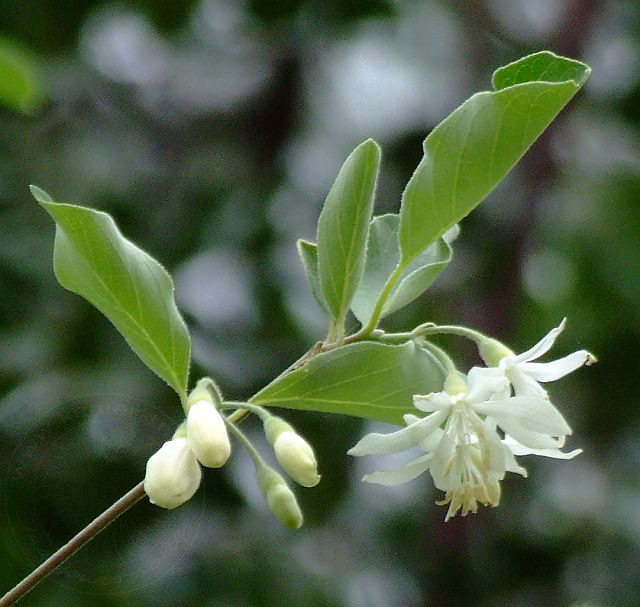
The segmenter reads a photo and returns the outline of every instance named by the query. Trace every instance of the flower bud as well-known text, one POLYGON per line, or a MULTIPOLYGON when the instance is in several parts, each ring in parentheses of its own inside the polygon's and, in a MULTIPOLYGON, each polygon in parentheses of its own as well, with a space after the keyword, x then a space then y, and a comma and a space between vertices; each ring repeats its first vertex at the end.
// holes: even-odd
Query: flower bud
POLYGON ((156 505, 169 509, 179 506, 191 498, 199 487, 201 476, 201 471, 197 461, 185 438, 178 438, 167 442, 154 454, 147 460, 144 488, 151 502, 156 505))
POLYGON ((317 472, 317 463, 312 447, 299 435, 294 432, 288 431, 280 434, 273 445, 276 457, 280 465, 291 478, 299 484, 305 487, 311 487, 316 486, 319 482, 321 477, 317 472))
POLYGON ((224 421, 216 407, 210 401, 202 400, 193 404, 189 409, 187 417, 187 438, 190 446, 198 460, 202 465, 213 468, 223 467, 230 455, 231 447, 224 421))
POLYGON ((258 469, 258 482, 261 490, 271 510, 278 520, 291 529, 297 529, 301 527, 303 523, 303 516, 294 494, 287 485, 283 478, 274 470, 265 465, 258 469))
POLYGON ((317 485, 321 478, 317 471, 317 461, 313 450, 309 443, 296 433, 289 423, 276 416, 272 416, 264 421, 265 434, 272 445, 279 464, 292 479, 304 487, 312 487, 317 485))

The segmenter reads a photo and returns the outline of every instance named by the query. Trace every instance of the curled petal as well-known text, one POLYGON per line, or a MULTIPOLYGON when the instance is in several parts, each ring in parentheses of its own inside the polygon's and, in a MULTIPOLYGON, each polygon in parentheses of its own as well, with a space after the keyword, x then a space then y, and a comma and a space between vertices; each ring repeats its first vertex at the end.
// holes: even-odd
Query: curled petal
POLYGON ((544 363, 524 363, 520 365, 520 369, 529 376, 535 380, 542 382, 547 382, 554 381, 567 375, 593 360, 593 356, 585 350, 580 350, 557 360, 544 363))
POLYGON ((505 375, 504 370, 495 367, 491 368, 477 367, 473 367, 468 374, 468 381, 469 391, 464 400, 471 402, 480 402, 488 400, 493 397, 507 398, 510 393, 509 381, 505 375))
POLYGON ((414 395, 413 400, 414 406, 421 411, 428 412, 440 411, 449 409, 455 401, 453 400, 451 395, 445 392, 439 392, 435 393, 431 393, 427 395, 414 395))
POLYGON ((413 414, 404 414, 403 417, 404 423, 408 426, 418 422, 423 418, 417 416, 413 414))
POLYGON ((372 433, 365 436, 346 453, 353 456, 397 453, 417 445, 426 438, 447 418, 447 411, 437 411, 405 428, 389 434, 372 433))
POLYGON ((385 471, 378 471, 364 476, 362 480, 366 482, 389 486, 394 486, 408 482, 416 478, 421 474, 428 470, 430 462, 432 458, 432 454, 427 454, 416 459, 399 468, 385 471))
MULTIPOLYGON (((431 452, 437 447, 443 434, 443 430, 438 427, 417 445, 425 452, 431 452)), ((405 414, 403 417, 406 425, 408 426, 423 419, 412 414, 405 414)))
POLYGON ((502 400, 488 401, 474 405, 475 410, 486 415, 490 415, 505 432, 512 434, 506 427, 516 425, 526 430, 536 433, 540 433, 556 437, 571 434, 571 429, 560 413, 548 399, 535 396, 518 396, 502 400))
POLYGON ((510 357, 506 360, 506 364, 518 364, 524 362, 528 362, 536 359, 543 355, 550 350, 559 334, 563 331, 566 324, 566 318, 564 318, 558 327, 553 329, 536 344, 528 350, 514 357, 510 357))
POLYGON ((455 457, 456 449, 455 442, 445 433, 442 437, 437 448, 433 453, 433 458, 430 467, 431 474, 435 485, 439 490, 446 491, 456 488, 456 484, 453 480, 451 474, 451 467, 455 457))
POLYGON ((526 469, 518 464, 514 456, 515 454, 511 449, 509 445, 503 439, 502 444, 502 448, 504 453, 505 465, 505 471, 519 474, 525 478, 527 478, 528 474, 526 469))
POLYGON ((510 436, 505 436, 503 443, 509 450, 514 455, 522 456, 527 455, 534 455, 567 460, 572 458, 582 453, 582 449, 576 449, 570 452, 563 452, 558 448, 539 449, 529 448, 521 444, 512 437, 510 436))

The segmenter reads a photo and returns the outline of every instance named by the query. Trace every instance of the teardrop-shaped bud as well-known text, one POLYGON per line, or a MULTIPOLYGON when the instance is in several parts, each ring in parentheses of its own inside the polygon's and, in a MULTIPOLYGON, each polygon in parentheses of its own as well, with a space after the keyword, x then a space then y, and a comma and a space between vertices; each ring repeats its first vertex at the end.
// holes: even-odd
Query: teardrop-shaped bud
POLYGON ((218 410, 211 401, 201 400, 192 405, 189 409, 187 417, 187 439, 196 457, 201 464, 208 467, 215 468, 223 466, 230 456, 231 447, 224 421, 218 410))
POLYGON ((309 443, 296 433, 292 431, 285 431, 278 435, 273 445, 274 451, 279 464, 290 477, 299 484, 305 487, 312 487, 317 485, 321 478, 317 471, 317 461, 313 450, 309 443))
POLYGON ((312 487, 317 485, 321 478, 317 471, 317 461, 312 447, 306 440, 296 433, 293 427, 280 417, 271 415, 263 421, 264 428, 267 439, 273 447, 279 464, 291 478, 299 484, 306 487, 312 487))
POLYGON ((151 502, 163 508, 171 509, 181 505, 192 497, 198 488, 201 480, 201 470, 194 454, 185 438, 178 438, 167 442, 154 454, 147 460, 144 488, 151 502))
POLYGON ((276 471, 269 467, 264 465, 257 471, 258 483, 263 494, 271 510, 278 520, 291 529, 297 529, 301 527, 303 523, 303 516, 294 494, 280 475, 276 471))

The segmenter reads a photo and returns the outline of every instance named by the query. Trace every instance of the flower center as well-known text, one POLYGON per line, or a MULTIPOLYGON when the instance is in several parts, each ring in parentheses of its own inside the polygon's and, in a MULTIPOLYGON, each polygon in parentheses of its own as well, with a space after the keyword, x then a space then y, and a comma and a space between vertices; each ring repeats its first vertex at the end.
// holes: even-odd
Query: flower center
POLYGON ((451 446, 448 460, 445 466, 443 476, 444 484, 447 488, 444 499, 435 503, 439 505, 450 504, 445 521, 454 516, 461 510, 462 517, 470 512, 477 513, 478 502, 485 506, 497 506, 500 498, 500 486, 498 481, 490 479, 488 466, 489 454, 484 425, 478 416, 463 399, 454 404, 444 430, 446 436, 451 446))

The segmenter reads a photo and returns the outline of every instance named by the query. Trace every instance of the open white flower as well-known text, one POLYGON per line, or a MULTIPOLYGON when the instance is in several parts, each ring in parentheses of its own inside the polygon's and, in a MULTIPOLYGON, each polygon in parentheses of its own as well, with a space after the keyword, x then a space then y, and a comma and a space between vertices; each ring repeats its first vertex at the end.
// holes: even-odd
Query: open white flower
POLYGON ((392 486, 410 481, 428 470, 433 478, 435 486, 445 492, 445 498, 437 504, 450 504, 445 521, 461 510, 464 517, 468 512, 476 512, 478 502, 486 506, 497 506, 500 498, 500 482, 508 471, 526 476, 526 471, 516 462, 514 454, 534 454, 560 458, 574 457, 580 451, 564 454, 558 450, 571 430, 563 417, 547 398, 536 395, 510 397, 509 382, 501 370, 493 368, 472 368, 465 384, 457 373, 448 377, 444 391, 414 398, 415 408, 430 414, 422 418, 412 415, 404 416, 407 427, 386 435, 373 433, 366 436, 350 450, 349 454, 357 456, 395 453, 417 446, 426 453, 398 469, 375 472, 364 477, 363 481, 392 486), (497 426, 507 435, 503 441, 498 433, 497 426))
POLYGON ((549 382, 554 381, 576 370, 584 365, 590 365, 596 362, 596 358, 586 350, 577 351, 557 360, 544 363, 533 362, 550 350, 559 334, 563 331, 566 324, 566 317, 560 325, 552 330, 529 350, 517 355, 494 340, 489 340, 480 346, 480 351, 486 363, 501 368, 512 384, 517 396, 532 395, 546 395, 546 391, 538 382, 549 382))

